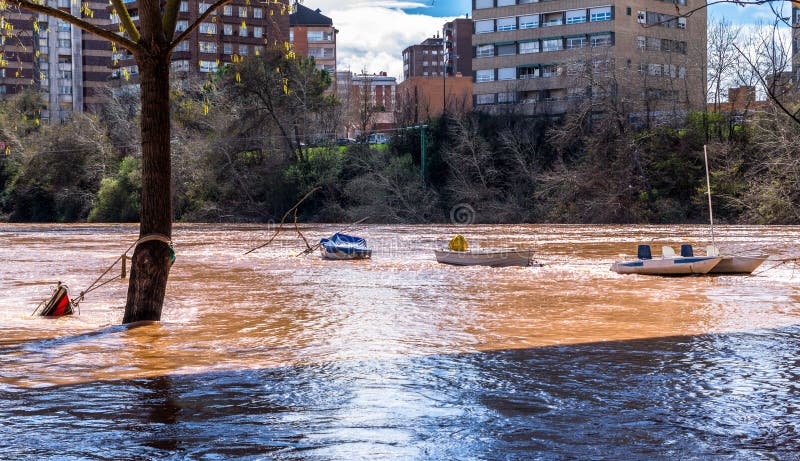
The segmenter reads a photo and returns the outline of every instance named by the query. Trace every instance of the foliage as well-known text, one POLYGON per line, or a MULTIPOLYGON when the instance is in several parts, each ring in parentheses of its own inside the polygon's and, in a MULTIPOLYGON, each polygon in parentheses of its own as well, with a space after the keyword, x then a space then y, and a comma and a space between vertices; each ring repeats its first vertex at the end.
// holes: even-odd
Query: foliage
POLYGON ((135 157, 125 157, 121 162, 117 174, 112 177, 107 177, 102 179, 97 195, 96 202, 88 217, 89 222, 138 222, 141 196, 141 160, 135 157))

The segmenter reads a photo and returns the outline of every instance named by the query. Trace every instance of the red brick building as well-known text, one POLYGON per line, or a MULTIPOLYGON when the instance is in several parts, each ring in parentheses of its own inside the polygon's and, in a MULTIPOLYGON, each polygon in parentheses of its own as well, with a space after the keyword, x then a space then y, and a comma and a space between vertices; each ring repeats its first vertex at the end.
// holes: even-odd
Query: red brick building
POLYGON ((296 53, 301 56, 314 58, 318 69, 327 71, 334 79, 336 74, 336 42, 338 30, 334 28, 332 19, 323 15, 319 9, 313 10, 300 4, 296 3, 290 16, 290 36, 289 40, 293 46, 296 53))
MULTIPOLYGON (((266 48, 285 46, 289 39, 289 0, 278 0, 265 3, 242 0, 234 0, 216 11, 183 41, 175 49, 172 56, 172 72, 177 75, 205 75, 215 72, 223 65, 251 55, 260 55, 266 48)), ((111 79, 123 82, 137 83, 138 69, 132 56, 122 49, 113 56, 111 79)), ((213 4, 212 0, 184 0, 180 3, 176 34, 180 34, 213 4)), ((134 21, 138 20, 138 3, 134 1, 126 4, 134 21)), ((118 27, 119 18, 112 14, 111 19, 113 27, 118 27)))

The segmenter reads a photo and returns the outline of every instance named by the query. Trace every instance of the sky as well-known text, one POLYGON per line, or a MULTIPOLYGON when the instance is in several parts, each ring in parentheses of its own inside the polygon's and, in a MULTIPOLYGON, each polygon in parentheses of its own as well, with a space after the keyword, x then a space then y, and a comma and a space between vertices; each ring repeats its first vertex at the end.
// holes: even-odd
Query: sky
MULTIPOLYGON (((370 73, 385 72, 402 80, 402 50, 440 32, 443 24, 455 17, 462 17, 471 11, 471 0, 304 0, 302 5, 314 9, 320 8, 323 14, 332 18, 335 26, 339 31, 337 46, 339 70, 348 69, 354 72, 365 70, 370 73)), ((775 18, 768 5, 757 7, 726 4, 713 6, 709 10, 709 17, 724 18, 736 24, 751 24, 775 18)), ((776 6, 783 7, 784 12, 789 11, 788 2, 775 2, 776 6)))

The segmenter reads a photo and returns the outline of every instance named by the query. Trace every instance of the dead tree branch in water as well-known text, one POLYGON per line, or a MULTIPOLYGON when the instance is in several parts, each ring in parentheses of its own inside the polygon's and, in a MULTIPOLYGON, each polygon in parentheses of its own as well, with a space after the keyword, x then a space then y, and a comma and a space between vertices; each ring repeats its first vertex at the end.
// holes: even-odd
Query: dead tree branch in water
MULTIPOLYGON (((294 212, 295 214, 295 226, 299 234, 300 233, 299 228, 297 228, 296 218, 296 214, 297 210, 301 204, 313 194, 322 188, 316 187, 309 191, 306 195, 284 214, 280 222, 278 227, 270 239, 265 243, 246 252, 245 255, 246 255, 265 247, 272 243, 277 236, 282 230, 286 220, 288 216, 294 212)), ((303 236, 304 242, 306 240, 303 236)), ((306 245, 308 246, 307 240, 306 245)))

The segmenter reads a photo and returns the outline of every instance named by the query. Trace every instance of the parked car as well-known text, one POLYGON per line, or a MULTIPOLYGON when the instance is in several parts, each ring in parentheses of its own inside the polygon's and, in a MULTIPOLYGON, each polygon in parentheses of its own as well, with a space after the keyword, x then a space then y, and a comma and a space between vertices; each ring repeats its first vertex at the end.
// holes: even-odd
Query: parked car
POLYGON ((355 144, 356 140, 352 138, 338 138, 337 141, 337 145, 341 146, 345 146, 355 144))
POLYGON ((368 144, 374 144, 372 145, 381 144, 388 144, 389 140, 388 136, 382 133, 373 133, 368 136, 367 141, 368 144))

